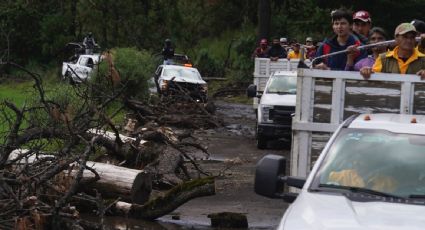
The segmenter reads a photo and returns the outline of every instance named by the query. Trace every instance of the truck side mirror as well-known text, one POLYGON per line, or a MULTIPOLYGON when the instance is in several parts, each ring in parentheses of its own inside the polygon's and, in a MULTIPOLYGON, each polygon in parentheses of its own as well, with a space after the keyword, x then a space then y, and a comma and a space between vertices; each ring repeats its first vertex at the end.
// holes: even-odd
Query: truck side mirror
POLYGON ((265 156, 257 163, 256 168, 254 189, 257 194, 271 198, 279 198, 281 193, 283 193, 284 183, 279 179, 281 175, 284 175, 286 168, 286 161, 285 157, 277 155, 270 154, 265 156))
POLYGON ((257 95, 257 86, 253 84, 249 85, 246 91, 247 92, 247 96, 251 98, 258 96, 257 95))
POLYGON ((285 184, 292 187, 301 188, 304 186, 306 179, 302 177, 289 176, 285 176, 286 164, 286 158, 281 156, 269 154, 264 157, 257 163, 256 167, 255 182, 254 187, 257 194, 271 198, 282 198, 288 202, 293 202, 298 195, 295 193, 284 193, 284 186, 285 184))

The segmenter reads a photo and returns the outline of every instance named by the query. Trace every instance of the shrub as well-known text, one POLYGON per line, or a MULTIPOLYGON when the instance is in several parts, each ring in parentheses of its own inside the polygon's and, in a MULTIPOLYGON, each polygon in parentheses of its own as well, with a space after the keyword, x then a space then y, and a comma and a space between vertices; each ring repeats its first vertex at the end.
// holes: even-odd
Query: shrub
POLYGON ((203 77, 219 77, 223 76, 224 70, 223 72, 223 68, 218 59, 214 59, 209 53, 207 49, 201 49, 198 54, 195 62, 198 69, 203 77))
POLYGON ((111 78, 109 63, 106 59, 100 63, 98 71, 93 75, 92 81, 96 83, 98 88, 99 87, 104 90, 103 93, 114 91, 122 90, 122 87, 126 87, 123 94, 127 97, 143 100, 147 98, 149 86, 148 81, 152 77, 155 70, 155 61, 151 53, 145 50, 139 51, 135 48, 116 48, 109 51, 112 57, 113 64, 116 70, 119 75, 120 81, 119 83, 115 81, 111 78))

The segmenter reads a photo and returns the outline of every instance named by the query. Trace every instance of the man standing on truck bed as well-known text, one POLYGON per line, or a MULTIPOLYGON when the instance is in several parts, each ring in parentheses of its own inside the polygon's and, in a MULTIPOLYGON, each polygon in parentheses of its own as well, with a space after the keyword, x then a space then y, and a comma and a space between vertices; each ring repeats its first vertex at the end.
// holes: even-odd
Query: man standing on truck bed
POLYGON ((85 54, 93 54, 93 50, 97 45, 93 37, 92 32, 89 32, 86 37, 85 37, 83 41, 83 45, 85 46, 85 54))
POLYGON ((259 45, 254 51, 252 55, 252 58, 268 58, 268 49, 269 51, 268 43, 267 39, 263 38, 262 40, 261 38, 259 45))
POLYGON ((376 59, 375 63, 372 68, 363 68, 360 72, 362 76, 366 79, 370 77, 371 73, 376 72, 390 73, 413 74, 421 75, 421 79, 425 79, 425 54, 420 53, 416 48, 416 40, 417 32, 414 26, 410 23, 401 23, 395 30, 394 36, 395 34, 396 47, 391 51, 382 54, 376 59))
POLYGON ((287 57, 287 53, 285 49, 280 45, 280 41, 278 38, 274 38, 272 44, 271 48, 268 51, 268 56, 270 57, 271 61, 276 61, 281 58, 285 58, 287 57))
POLYGON ((362 10, 361 11, 357 11, 353 16, 353 25, 352 27, 354 35, 355 35, 359 38, 363 45, 368 43, 368 39, 370 35, 371 26, 372 22, 369 12, 362 10))
POLYGON ((174 57, 174 48, 171 43, 171 39, 167 39, 169 38, 165 39, 165 43, 163 49, 162 48, 162 53, 164 61, 164 64, 172 64, 172 60, 174 57))
MULTIPOLYGON (((347 11, 343 9, 339 9, 331 12, 332 22, 332 27, 335 34, 332 38, 326 39, 317 51, 316 56, 320 56, 326 54, 332 53, 337 51, 346 50, 350 46, 354 45, 358 46, 361 45, 361 41, 351 33, 351 27, 353 20, 352 14, 347 11)), ((317 60, 319 64, 314 65, 314 68, 321 69, 344 70, 346 65, 347 57, 347 53, 343 53, 331 56, 321 59, 317 60)), ((354 63, 361 59, 367 56, 367 53, 364 51, 359 51, 355 56, 354 63)))

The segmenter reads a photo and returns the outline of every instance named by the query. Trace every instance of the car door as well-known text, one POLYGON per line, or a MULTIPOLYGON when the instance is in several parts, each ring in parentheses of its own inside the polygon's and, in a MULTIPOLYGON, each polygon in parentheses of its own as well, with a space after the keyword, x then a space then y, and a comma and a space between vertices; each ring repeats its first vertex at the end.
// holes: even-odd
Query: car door
POLYGON ((75 72, 79 75, 77 76, 83 80, 87 78, 92 69, 94 63, 92 58, 88 57, 81 57, 81 58, 77 66, 75 72))

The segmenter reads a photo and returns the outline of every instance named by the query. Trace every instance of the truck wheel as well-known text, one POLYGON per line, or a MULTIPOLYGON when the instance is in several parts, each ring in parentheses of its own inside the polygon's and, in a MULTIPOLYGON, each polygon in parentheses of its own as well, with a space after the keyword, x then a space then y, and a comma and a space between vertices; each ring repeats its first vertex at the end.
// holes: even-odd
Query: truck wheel
POLYGON ((263 137, 258 136, 257 139, 257 148, 260 149, 266 149, 267 147, 267 139, 263 137))
POLYGON ((66 81, 70 84, 74 84, 74 82, 72 78, 72 74, 68 71, 65 73, 64 80, 66 81))

